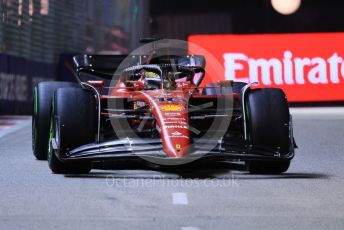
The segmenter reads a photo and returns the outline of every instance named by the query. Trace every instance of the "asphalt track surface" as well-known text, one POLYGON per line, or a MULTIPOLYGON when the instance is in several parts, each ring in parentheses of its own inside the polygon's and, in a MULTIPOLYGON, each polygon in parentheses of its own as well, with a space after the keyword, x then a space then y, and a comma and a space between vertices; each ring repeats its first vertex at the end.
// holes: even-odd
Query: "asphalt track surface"
POLYGON ((294 133, 299 148, 288 172, 282 175, 251 175, 246 172, 241 164, 236 163, 212 165, 178 172, 162 172, 150 170, 143 167, 127 168, 113 168, 109 170, 93 169, 89 175, 55 175, 51 173, 45 161, 34 160, 31 149, 31 128, 29 119, 0 137, 0 229, 93 229, 180 229, 187 230, 222 229, 344 229, 344 108, 324 108, 322 109, 294 109, 294 133))

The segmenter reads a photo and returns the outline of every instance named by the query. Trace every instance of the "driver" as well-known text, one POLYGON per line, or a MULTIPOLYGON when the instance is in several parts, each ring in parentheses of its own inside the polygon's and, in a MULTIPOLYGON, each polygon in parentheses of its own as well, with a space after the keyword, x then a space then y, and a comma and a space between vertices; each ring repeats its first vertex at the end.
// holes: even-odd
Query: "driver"
POLYGON ((142 73, 144 81, 144 85, 145 89, 160 89, 161 85, 161 79, 159 75, 154 72, 150 71, 147 71, 143 70, 143 73, 142 73))
MULTIPOLYGON (((178 80, 178 82, 186 82, 191 80, 189 79, 191 75, 186 74, 182 72, 169 71, 164 73, 163 80, 163 88, 169 90, 176 90, 177 86, 177 82, 176 77, 178 80)), ((142 69, 141 75, 144 82, 144 88, 150 90, 156 89, 160 89, 161 87, 161 77, 156 73, 151 71, 143 70, 142 69)))

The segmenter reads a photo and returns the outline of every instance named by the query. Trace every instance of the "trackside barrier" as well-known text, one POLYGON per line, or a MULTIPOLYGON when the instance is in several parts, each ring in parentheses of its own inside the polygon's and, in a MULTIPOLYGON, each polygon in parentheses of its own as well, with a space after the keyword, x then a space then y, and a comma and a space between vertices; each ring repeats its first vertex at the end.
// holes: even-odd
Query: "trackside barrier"
POLYGON ((0 114, 13 115, 24 115, 31 114, 32 110, 32 99, 33 95, 32 90, 33 86, 39 82, 56 79, 56 65, 54 64, 31 61, 24 58, 16 57, 4 54, 0 54, 0 114))

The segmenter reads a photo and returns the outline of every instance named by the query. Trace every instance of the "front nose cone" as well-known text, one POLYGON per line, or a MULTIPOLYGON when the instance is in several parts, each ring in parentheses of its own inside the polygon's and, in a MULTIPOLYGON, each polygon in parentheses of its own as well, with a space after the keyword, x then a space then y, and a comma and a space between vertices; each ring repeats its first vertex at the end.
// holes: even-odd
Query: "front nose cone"
POLYGON ((164 150, 169 157, 174 158, 182 158, 187 155, 190 151, 190 137, 188 121, 187 105, 185 101, 168 101, 156 102, 155 100, 154 105, 153 113, 157 121, 157 124, 159 128, 164 150))
POLYGON ((170 145, 165 142, 163 145, 164 150, 167 154, 169 156, 172 158, 182 158, 188 155, 191 151, 191 147, 188 142, 185 146, 185 143, 181 144, 177 143, 171 143, 171 145, 170 145))

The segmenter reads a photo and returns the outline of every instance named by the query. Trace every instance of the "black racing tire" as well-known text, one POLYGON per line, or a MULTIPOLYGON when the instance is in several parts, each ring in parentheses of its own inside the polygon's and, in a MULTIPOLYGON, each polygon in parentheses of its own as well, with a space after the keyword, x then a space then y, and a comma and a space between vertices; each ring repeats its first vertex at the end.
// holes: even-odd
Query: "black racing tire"
POLYGON ((241 93, 241 89, 248 83, 242 82, 237 82, 235 81, 231 82, 227 81, 229 82, 221 82, 220 85, 217 83, 210 83, 206 84, 202 92, 203 95, 216 95, 230 93, 241 93), (218 88, 214 88, 212 87, 217 87, 215 86, 221 86, 218 88))
POLYGON ((246 161, 246 166, 250 173, 253 174, 280 174, 286 172, 289 168, 290 164, 290 160, 285 160, 281 161, 246 161))
MULTIPOLYGON (((266 88, 264 89, 255 89, 248 91, 247 98, 245 98, 246 104, 247 124, 249 141, 254 146, 263 145, 271 147, 278 151, 282 156, 290 153, 290 139, 289 134, 290 116, 288 103, 285 94, 281 89, 273 88, 266 88)), ((271 161, 247 161, 246 164, 247 168, 251 173, 268 174, 279 174, 287 171, 290 164, 290 159, 285 160, 271 161)))
POLYGON ((52 102, 51 123, 50 141, 48 157, 49 166, 52 172, 59 174, 73 174, 86 173, 90 172, 93 164, 89 161, 81 161, 77 160, 73 161, 66 161, 60 160, 68 151, 78 147, 95 141, 96 119, 96 101, 92 92, 81 88, 60 88, 55 91, 52 102), (52 146, 52 138, 55 138, 59 151, 55 151, 52 146))
POLYGON ((33 153, 37 160, 47 160, 48 145, 49 131, 50 119, 50 115, 51 99, 53 94, 56 89, 63 87, 80 87, 77 83, 67 82, 42 82, 37 84, 34 88, 33 97, 33 105, 32 128, 32 143, 33 153))

